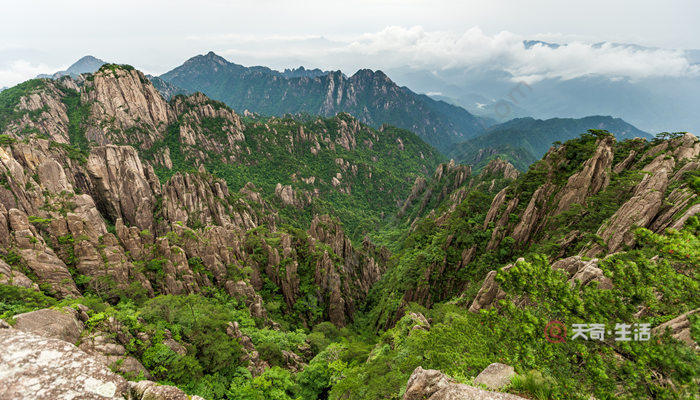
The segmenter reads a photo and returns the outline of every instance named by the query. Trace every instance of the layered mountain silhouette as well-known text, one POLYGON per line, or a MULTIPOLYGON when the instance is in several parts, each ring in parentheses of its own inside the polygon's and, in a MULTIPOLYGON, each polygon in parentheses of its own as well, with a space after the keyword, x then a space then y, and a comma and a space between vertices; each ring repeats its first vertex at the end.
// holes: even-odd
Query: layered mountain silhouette
POLYGON ((246 67, 230 62, 214 53, 210 52, 189 59, 182 65, 160 76, 164 80, 184 89, 192 91, 199 91, 239 111, 247 110, 265 115, 278 115, 303 113, 326 116, 331 116, 341 112, 348 112, 364 123, 378 128, 385 123, 413 131, 430 144, 445 151, 451 144, 477 136, 491 123, 487 120, 477 117, 462 108, 418 94, 405 87, 400 87, 381 71, 362 69, 348 77, 340 71, 323 72, 318 70, 309 71, 304 69, 280 72, 264 67, 246 67))
POLYGON ((583 118, 555 118, 544 120, 529 118, 519 118, 488 128, 484 134, 477 137, 455 145, 447 154, 457 161, 474 165, 478 170, 496 156, 511 161, 519 170, 526 170, 531 163, 541 158, 555 142, 562 142, 575 138, 591 129, 604 130, 614 133, 618 140, 641 138, 651 139, 651 135, 618 118, 607 116, 592 116, 583 118))

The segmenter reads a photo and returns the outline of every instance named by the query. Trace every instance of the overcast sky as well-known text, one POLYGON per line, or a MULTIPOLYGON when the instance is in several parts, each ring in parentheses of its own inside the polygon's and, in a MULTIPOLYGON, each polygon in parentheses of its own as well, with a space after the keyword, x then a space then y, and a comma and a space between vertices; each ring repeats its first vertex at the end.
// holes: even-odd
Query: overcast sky
POLYGON ((354 72, 359 67, 384 68, 406 65, 428 68, 493 64, 522 78, 537 79, 554 76, 566 78, 589 72, 634 77, 662 74, 678 75, 697 72, 680 53, 669 49, 700 49, 700 7, 695 0, 635 1, 598 0, 577 1, 549 0, 454 0, 279 1, 275 0, 233 1, 214 0, 182 1, 123 0, 107 2, 38 0, 12 1, 0 0, 0 86, 12 85, 41 73, 56 72, 87 53, 108 61, 131 64, 149 73, 162 73, 178 65, 191 56, 213 50, 231 61, 246 65, 263 64, 276 68, 301 65, 354 72), (620 42, 659 47, 667 50, 599 49, 588 45, 597 41, 620 42), (572 44, 567 49, 554 50, 542 48, 526 51, 520 44, 524 38, 572 44))

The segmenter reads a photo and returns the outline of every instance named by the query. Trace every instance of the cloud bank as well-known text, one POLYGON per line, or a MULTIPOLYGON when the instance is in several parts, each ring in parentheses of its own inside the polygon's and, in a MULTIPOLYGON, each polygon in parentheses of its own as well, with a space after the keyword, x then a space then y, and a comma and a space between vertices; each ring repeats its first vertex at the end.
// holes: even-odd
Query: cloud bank
POLYGON ((691 63, 683 51, 607 43, 597 44, 576 40, 557 46, 548 46, 545 42, 526 47, 523 42, 531 38, 505 31, 489 36, 476 26, 462 33, 443 31, 428 31, 420 27, 409 28, 393 26, 377 32, 342 38, 326 38, 318 36, 294 37, 273 36, 256 38, 248 36, 228 35, 213 37, 191 37, 190 40, 206 42, 223 47, 222 53, 236 62, 254 62, 283 67, 294 61, 305 62, 308 66, 335 69, 351 70, 367 67, 384 69, 409 66, 417 69, 432 70, 461 69, 499 70, 508 72, 516 80, 530 83, 545 79, 571 79, 588 75, 606 76, 615 79, 627 78, 632 80, 667 76, 678 77, 700 75, 700 67, 691 63))
MULTIPOLYGON (((279 69, 303 65, 310 68, 339 69, 350 74, 360 68, 387 69, 410 67, 417 70, 438 72, 448 70, 479 71, 504 71, 515 81, 531 83, 546 79, 570 79, 591 75, 634 80, 657 77, 671 77, 700 76, 700 66, 692 52, 676 50, 587 41, 580 37, 551 33, 524 36, 506 31, 490 35, 475 27, 462 32, 427 30, 419 26, 410 27, 390 26, 376 32, 343 36, 299 35, 263 35, 230 33, 186 36, 174 55, 166 52, 168 60, 182 60, 195 54, 213 50, 231 61, 247 65, 264 65, 279 69), (527 46, 523 43, 531 39, 551 40, 561 43, 558 47, 540 43, 527 46)), ((53 73, 67 66, 46 65, 44 60, 16 52, 5 54, 0 51, 0 86, 11 86, 42 73, 53 73)), ((109 57, 117 62, 125 62, 157 74, 175 68, 161 57, 144 58, 140 66, 138 56, 128 60, 109 57)))

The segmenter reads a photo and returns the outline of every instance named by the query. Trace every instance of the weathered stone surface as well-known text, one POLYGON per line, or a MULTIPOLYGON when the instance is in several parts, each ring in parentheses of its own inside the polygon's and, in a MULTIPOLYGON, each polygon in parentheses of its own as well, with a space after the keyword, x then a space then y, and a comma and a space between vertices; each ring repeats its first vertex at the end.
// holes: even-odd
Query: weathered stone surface
POLYGON ((81 91, 81 101, 91 105, 91 118, 101 123, 90 124, 86 132, 86 137, 90 140, 102 145, 113 143, 138 143, 146 148, 150 147, 157 139, 161 137, 165 129, 174 118, 174 114, 160 94, 140 71, 121 68, 116 68, 112 70, 105 70, 95 73, 92 80, 85 83, 91 89, 81 91))
MULTIPOLYGON (((482 309, 487 309, 491 307, 501 299, 505 298, 506 294, 495 280, 498 271, 492 269, 487 275, 481 287, 471 305, 469 309, 470 312, 477 312, 482 309)), ((500 270, 506 271, 512 268, 515 264, 509 264, 500 270)), ((521 258, 517 261, 525 260, 521 258)))
POLYGON ((414 322, 414 324, 411 329, 414 330, 426 330, 426 331, 430 330, 431 326, 429 322, 424 315, 418 312, 409 312, 408 315, 410 319, 414 322))
POLYGON ((492 270, 487 273, 485 280, 468 310, 472 312, 477 312, 482 309, 487 309, 499 300, 504 298, 506 294, 500 287, 495 280, 498 271, 492 270))
POLYGON ((516 375, 513 367, 505 364, 497 363, 492 363, 483 370, 474 380, 474 384, 481 384, 492 390, 497 390, 509 385, 512 378, 516 375))
POLYGON ((552 270, 564 270, 569 277, 569 281, 572 285, 578 282, 584 287, 594 281, 598 283, 598 289, 609 289, 613 288, 612 281, 604 275, 602 270, 598 266, 599 259, 583 260, 579 255, 558 260, 551 265, 552 270))
POLYGON ((42 309, 26 313, 15 315, 15 328, 23 331, 30 332, 48 338, 59 339, 71 343, 77 342, 84 328, 83 323, 79 320, 77 311, 67 307, 62 309, 42 309))
POLYGON ((129 224, 144 229, 153 230, 153 211, 155 203, 153 187, 158 186, 158 181, 151 169, 144 167, 135 149, 129 146, 118 146, 109 145, 92 148, 86 167, 95 185, 95 191, 94 196, 99 209, 114 220, 121 218, 129 224))
POLYGON ((421 367, 417 367, 409 378, 403 400, 525 400, 521 397, 509 394, 483 390, 472 386, 456 383, 441 372, 436 370, 426 370, 421 367))
POLYGON ((257 376, 263 373, 267 369, 269 368, 269 364, 265 360, 260 359, 259 354, 250 338, 242 333, 237 322, 229 322, 226 333, 229 336, 236 339, 240 343, 244 350, 240 360, 245 364, 247 364, 247 368, 253 376, 257 376))
POLYGON ((613 147, 615 140, 613 136, 607 136, 597 140, 596 149, 592 157, 587 160, 583 165, 582 170, 569 177, 567 184, 559 193, 557 197, 558 205, 553 215, 559 214, 569 209, 572 204, 583 204, 586 198, 599 192, 607 187, 610 181, 609 171, 611 167, 613 159, 613 147))
POLYGON ((140 376, 147 379, 151 378, 151 375, 145 367, 135 358, 126 354, 126 349, 108 334, 97 330, 86 337, 81 338, 79 349, 92 356, 98 361, 130 378, 136 378, 140 376))
POLYGON ((515 227, 511 235, 517 243, 526 243, 541 227, 543 223, 543 218, 548 211, 545 206, 547 199, 554 189, 550 184, 544 184, 537 189, 533 194, 526 208, 521 217, 519 222, 515 227))
POLYGON ((67 88, 77 89, 71 80, 63 80, 59 81, 45 81, 43 89, 32 93, 19 99, 19 103, 16 108, 19 110, 24 110, 36 113, 39 112, 38 117, 32 117, 25 115, 19 120, 12 123, 6 128, 6 132, 11 132, 19 135, 22 131, 26 131, 34 129, 40 133, 48 136, 54 141, 61 143, 69 143, 68 127, 69 123, 66 105, 60 100, 65 94, 67 88))
POLYGON ((652 329, 652 335, 661 335, 668 331, 671 336, 676 339, 697 350, 700 350, 700 346, 698 344, 693 338, 691 334, 689 316, 700 313, 700 308, 693 310, 685 313, 652 329))
POLYGON ((7 264, 4 260, 0 259, 0 284, 4 284, 28 288, 38 289, 38 285, 35 283, 25 275, 19 271, 13 270, 11 266, 7 264))
POLYGON ((139 400, 205 400, 199 396, 189 396, 181 390, 173 386, 161 385, 155 382, 144 380, 137 382, 129 382, 129 387, 132 395, 139 400))
POLYGON ((228 281, 225 285, 227 292, 233 297, 240 300, 243 300, 248 307, 253 317, 263 319, 267 319, 267 312, 264 307, 262 298, 251 285, 244 281, 232 282, 234 281, 228 281))
POLYGON ((53 292, 62 297, 79 297, 80 293, 74 283, 66 265, 45 242, 43 238, 29 222, 28 217, 24 212, 13 208, 7 212, 8 225, 12 240, 17 247, 23 263, 38 276, 39 282, 48 284, 53 292))
POLYGON ((514 180, 519 176, 519 172, 511 163, 500 158, 495 158, 488 163, 484 168, 481 173, 482 176, 493 175, 500 175, 506 179, 510 179, 514 180))
POLYGON ((11 400, 65 400, 77 398, 86 399, 123 399, 129 391, 127 380, 111 372, 107 366, 99 362, 69 343, 58 339, 47 338, 16 329, 0 329, 0 346, 3 350, 0 354, 0 398, 11 400))
MULTIPOLYGON (((619 250, 623 245, 630 245, 633 241, 632 226, 646 227, 657 214, 662 204, 665 191, 669 183, 669 175, 672 171, 675 164, 674 158, 661 154, 649 164, 643 168, 644 176, 642 180, 635 188, 632 198, 623 204, 613 215, 606 224, 602 225, 597 232, 607 245, 609 253, 619 250)), ((601 251, 600 246, 595 246, 584 253, 589 256, 593 256, 601 251)))

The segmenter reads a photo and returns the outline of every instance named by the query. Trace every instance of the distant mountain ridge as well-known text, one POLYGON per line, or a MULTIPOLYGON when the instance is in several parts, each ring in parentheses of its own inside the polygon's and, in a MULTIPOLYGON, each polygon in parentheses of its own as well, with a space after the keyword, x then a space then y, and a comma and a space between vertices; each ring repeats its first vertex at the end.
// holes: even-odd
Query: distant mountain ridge
POLYGON ((621 119, 608 116, 591 116, 582 118, 555 118, 544 120, 530 118, 519 118, 488 128, 485 134, 455 145, 448 155, 457 161, 474 165, 478 169, 484 166, 491 159, 496 156, 508 159, 520 170, 525 170, 529 165, 543 156, 555 141, 563 142, 577 137, 589 129, 595 129, 606 130, 614 134, 618 140, 631 139, 636 137, 647 138, 653 137, 648 133, 640 130, 621 119))
POLYGON ((69 76, 74 78, 83 73, 95 73, 102 65, 106 64, 106 62, 90 55, 88 55, 81 58, 63 71, 59 71, 53 74, 41 74, 36 77, 41 78, 56 79, 64 76, 69 76))
POLYGON ((445 151, 453 144, 476 136, 492 123, 487 120, 477 117, 462 108, 418 94, 405 87, 400 87, 381 71, 362 69, 348 78, 340 71, 324 72, 317 70, 296 69, 279 72, 266 67, 247 67, 230 62, 212 52, 193 57, 182 65, 160 76, 164 80, 189 91, 199 91, 240 111, 247 110, 267 115, 279 115, 301 113, 329 116, 342 112, 348 112, 367 124, 378 127, 385 123, 413 131, 430 144, 445 151))

